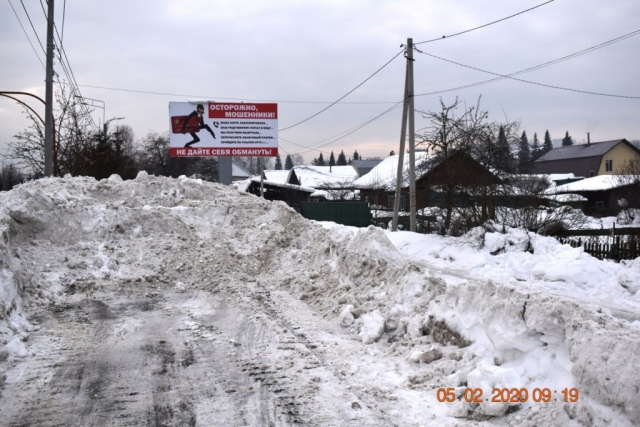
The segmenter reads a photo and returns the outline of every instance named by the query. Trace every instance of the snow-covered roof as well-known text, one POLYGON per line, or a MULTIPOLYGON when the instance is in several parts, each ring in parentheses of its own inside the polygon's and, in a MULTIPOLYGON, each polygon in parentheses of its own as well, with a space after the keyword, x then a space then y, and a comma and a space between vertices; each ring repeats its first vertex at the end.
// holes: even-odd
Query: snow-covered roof
MULTIPOLYGON (((399 158, 398 154, 386 158, 368 173, 356 180, 354 184, 355 188, 366 189, 383 189, 389 191, 394 190, 397 177, 397 173, 399 158)), ((403 187, 408 185, 409 155, 405 153, 403 161, 403 187)), ((423 152, 415 152, 415 158, 416 166, 434 156, 423 152)))
MULTIPOLYGON (((265 178, 271 182, 276 182, 281 184, 285 184, 289 182, 290 170, 264 170, 265 178)), ((259 176, 258 179, 259 181, 259 176)))
MULTIPOLYGON (((266 185, 271 185, 276 187, 289 188, 311 193, 315 192, 315 189, 310 187, 292 184, 288 184, 284 182, 277 180, 273 180, 267 179, 262 182, 266 185)), ((252 182, 259 183, 261 182, 260 176, 253 176, 250 181, 252 182)), ((284 172, 289 172, 288 170, 284 172)))
POLYGON ((624 186, 633 182, 634 178, 633 176, 621 175, 599 175, 593 177, 570 183, 550 188, 551 192, 562 193, 573 193, 583 191, 603 191, 624 186))
POLYGON ((251 174, 243 168, 236 164, 236 163, 232 162, 232 177, 237 178, 248 178, 252 175, 251 174))
POLYGON ((553 173, 548 175, 549 179, 553 181, 558 181, 570 179, 583 178, 581 177, 577 177, 572 173, 553 173))
POLYGON ((577 202, 581 202, 588 201, 588 199, 578 194, 572 193, 567 193, 563 194, 552 194, 544 198, 555 201, 560 203, 577 202))
MULTIPOLYGON (((301 185, 311 188, 315 188, 326 187, 330 188, 335 187, 343 187, 349 185, 358 178, 358 174, 356 170, 353 166, 321 166, 297 165, 292 169, 295 173, 299 180, 301 185)), ((265 175, 269 181, 279 182, 283 184, 288 182, 291 171, 287 170, 265 170, 265 175)))
POLYGON ((349 185, 358 178, 357 170, 352 166, 319 166, 297 165, 294 170, 301 184, 315 188, 324 187, 343 187, 349 185))
POLYGON ((342 191, 338 190, 326 190, 318 189, 309 196, 312 198, 324 198, 328 200, 353 200, 357 198, 359 191, 357 190, 353 191, 347 190, 342 191))

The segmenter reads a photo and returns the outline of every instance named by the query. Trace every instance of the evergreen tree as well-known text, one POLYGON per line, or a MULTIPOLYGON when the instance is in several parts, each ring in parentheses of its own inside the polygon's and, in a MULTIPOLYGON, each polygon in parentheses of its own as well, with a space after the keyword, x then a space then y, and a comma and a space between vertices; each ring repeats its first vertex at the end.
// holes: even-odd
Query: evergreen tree
POLYGON ((543 153, 545 153, 551 151, 553 148, 553 144, 548 130, 546 130, 544 140, 543 149, 543 153))
MULTIPOLYGON (((275 166, 275 170, 282 170, 283 168, 280 156, 279 157, 279 153, 276 157, 275 166)), ((288 157, 290 157, 289 155, 288 157)))
POLYGON ((518 153, 518 161, 519 171, 522 173, 526 173, 531 159, 531 153, 529 145, 528 138, 525 131, 523 131, 520 141, 518 153))
POLYGON ((320 153, 319 157, 312 162, 313 165, 318 166, 325 166, 326 164, 322 153, 320 153))
POLYGON ((329 164, 331 166, 335 166, 336 164, 335 156, 334 155, 333 150, 330 155, 329 164))
POLYGON ((354 152, 353 157, 354 162, 356 160, 361 160, 360 156, 356 149, 354 152))
POLYGON ((339 166, 343 166, 347 165, 347 162, 346 157, 343 150, 342 150, 338 157, 337 163, 335 163, 339 166))
POLYGON ((506 172, 510 172, 512 168, 513 160, 511 156, 511 152, 508 140, 506 136, 505 130, 504 126, 500 126, 499 131, 498 138, 496 144, 496 157, 495 161, 497 170, 498 169, 506 172))
POLYGON ((531 149, 531 158, 534 162, 539 156, 540 158, 542 148, 541 148, 537 135, 537 133, 534 133, 533 142, 531 149))
POLYGON ((567 131, 565 136, 562 141, 562 146, 569 146, 573 145, 573 141, 571 136, 567 133, 569 132, 567 131))
POLYGON ((285 160, 285 164, 284 166, 285 170, 291 170, 293 167, 293 161, 290 155, 288 153, 285 160))

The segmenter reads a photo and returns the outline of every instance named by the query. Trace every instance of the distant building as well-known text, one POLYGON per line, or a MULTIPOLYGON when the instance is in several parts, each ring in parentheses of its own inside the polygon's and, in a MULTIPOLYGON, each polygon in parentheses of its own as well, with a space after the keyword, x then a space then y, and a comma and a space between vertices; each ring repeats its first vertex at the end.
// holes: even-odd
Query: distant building
MULTIPOLYGON (((468 200, 474 187, 496 185, 501 184, 500 180, 469 155, 461 151, 456 151, 443 160, 434 155, 417 151, 415 155, 416 175, 416 208, 420 209, 430 206, 441 206, 443 198, 443 186, 453 184, 457 187, 455 197, 457 203, 468 200)), ((395 155, 386 158, 368 174, 356 180, 354 184, 355 188, 360 189, 360 195, 362 199, 381 209, 392 209, 394 206, 399 156, 395 155)), ((400 210, 409 210, 409 156, 404 156, 403 162, 400 201, 400 210)))
POLYGON ((251 175, 250 173, 243 168, 238 165, 234 162, 232 162, 232 181, 240 181, 248 179, 251 175))
POLYGON ((352 163, 358 174, 358 177, 362 177, 371 171, 375 167, 382 162, 382 159, 378 158, 367 159, 359 160, 353 160, 352 163))
POLYGON ((555 187, 549 189, 547 194, 558 195, 568 195, 570 194, 582 196, 585 201, 583 208, 584 212, 589 215, 607 216, 616 215, 625 207, 632 208, 640 208, 640 184, 636 176, 622 175, 600 175, 597 176, 555 187), (626 203, 620 203, 623 198, 626 203))
POLYGON ((640 149, 625 139, 615 140, 554 148, 534 162, 534 172, 542 174, 557 174, 572 173, 576 176, 589 177, 600 175, 606 175, 619 174, 625 163, 635 158, 640 159, 640 149))

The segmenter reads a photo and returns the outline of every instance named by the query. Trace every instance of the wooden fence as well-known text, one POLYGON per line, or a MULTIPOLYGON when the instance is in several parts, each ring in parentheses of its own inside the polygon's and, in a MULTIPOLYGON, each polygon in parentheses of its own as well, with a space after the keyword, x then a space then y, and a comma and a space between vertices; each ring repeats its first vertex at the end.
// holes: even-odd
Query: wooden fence
POLYGON ((599 259, 609 259, 617 261, 634 259, 640 256, 640 228, 615 228, 609 229, 583 230, 570 230, 563 233, 558 239, 561 243, 570 245, 573 247, 583 247, 585 252, 599 259), (596 240, 592 238, 601 236, 609 236, 610 243, 604 243, 600 239, 596 240), (577 240, 568 238, 571 236, 580 236, 577 240), (583 241, 582 237, 587 237, 583 241))

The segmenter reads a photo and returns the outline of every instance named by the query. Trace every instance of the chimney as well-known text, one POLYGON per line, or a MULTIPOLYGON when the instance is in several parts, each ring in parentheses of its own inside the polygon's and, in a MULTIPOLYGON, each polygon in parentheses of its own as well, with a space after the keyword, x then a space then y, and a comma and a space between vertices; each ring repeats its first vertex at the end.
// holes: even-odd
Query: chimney
POLYGON ((587 132, 587 145, 590 145, 590 132, 587 132))

